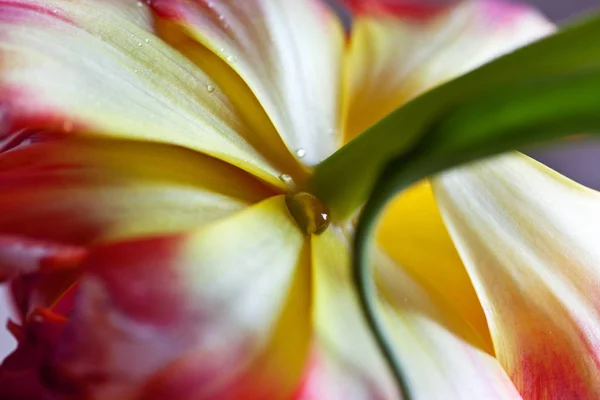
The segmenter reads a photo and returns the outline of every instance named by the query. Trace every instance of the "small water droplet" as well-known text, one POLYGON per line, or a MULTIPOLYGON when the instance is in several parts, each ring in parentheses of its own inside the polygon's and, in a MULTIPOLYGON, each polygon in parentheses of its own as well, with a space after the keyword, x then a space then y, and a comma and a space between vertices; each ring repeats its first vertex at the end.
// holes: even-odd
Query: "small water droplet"
POLYGON ((54 14, 58 13, 59 10, 56 8, 54 8, 53 11, 53 13, 56 13, 54 14))
POLYGON ((208 8, 211 9, 215 6, 214 5, 212 1, 209 1, 206 3, 208 8))
POLYGON ((210 84, 209 83, 206 87, 207 91, 210 93, 214 92, 216 88, 215 87, 214 85, 210 84))
POLYGON ((233 62, 237 61, 237 58, 235 56, 231 55, 227 56, 227 61, 233 62))
POLYGON ((143 7, 143 5, 142 1, 138 1, 137 4, 138 7, 143 7))
POLYGON ((334 135, 338 133, 338 130, 335 128, 329 128, 327 131, 328 134, 330 135, 334 135))
POLYGON ((146 43, 150 43, 150 39, 148 38, 146 38, 145 41, 146 43))
POLYGON ((218 18, 220 21, 224 21, 225 20, 225 16, 221 14, 221 15, 218 16, 218 18))
POLYGON ((138 73, 138 69, 134 69, 134 73, 138 74, 136 73, 138 73))
POLYGON ((221 52, 225 52, 225 48, 222 47, 218 50, 221 52))
POLYGON ((312 194, 305 192, 300 192, 286 195, 285 199, 288 209, 299 227, 306 235, 319 234, 323 233, 330 224, 329 211, 322 201, 312 194))
POLYGON ((63 123, 63 130, 68 133, 69 132, 71 132, 73 128, 73 124, 72 121, 66 120, 63 123))
POLYGON ((293 179, 290 175, 286 174, 281 174, 279 177, 280 180, 287 185, 291 185, 294 183, 293 179))
POLYGON ((143 46, 142 42, 140 42, 136 45, 139 47, 142 47, 143 46))
POLYGON ((306 151, 304 149, 300 148, 296 150, 296 154, 298 158, 302 158, 306 155, 306 151))

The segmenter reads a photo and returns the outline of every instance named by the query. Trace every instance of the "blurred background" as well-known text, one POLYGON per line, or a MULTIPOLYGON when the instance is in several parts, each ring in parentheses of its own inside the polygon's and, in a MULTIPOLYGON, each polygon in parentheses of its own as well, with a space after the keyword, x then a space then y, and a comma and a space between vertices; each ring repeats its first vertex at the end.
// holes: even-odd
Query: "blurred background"
MULTIPOLYGON (((569 143, 540 148, 530 149, 525 152, 545 164, 567 176, 589 187, 600 189, 600 139, 589 139, 569 143)), ((600 0, 526 0, 525 2, 533 5, 543 12, 552 20, 560 24, 566 23, 571 19, 594 10, 600 11, 600 0)))
MULTIPOLYGON (((569 142, 562 142, 558 145, 540 148, 526 149, 526 153, 563 174, 589 187, 600 189, 600 140, 589 139, 569 142)), ((579 15, 583 15, 593 10, 600 10, 600 0, 520 0, 534 6, 540 10, 550 19, 558 23, 562 24, 579 15)), ((6 295, 3 289, 0 289, 0 360, 11 351, 15 343, 13 339, 3 327, 8 316, 9 311, 7 306, 6 295)))

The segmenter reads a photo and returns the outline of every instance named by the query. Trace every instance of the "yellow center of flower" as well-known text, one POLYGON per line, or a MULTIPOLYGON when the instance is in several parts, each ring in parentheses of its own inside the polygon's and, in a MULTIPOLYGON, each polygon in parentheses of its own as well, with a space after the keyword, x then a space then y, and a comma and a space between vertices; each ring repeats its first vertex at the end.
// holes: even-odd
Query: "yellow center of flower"
POLYGON ((329 211, 323 202, 313 195, 307 192, 298 192, 286 195, 286 204, 291 214, 302 231, 307 235, 315 234, 317 235, 324 232, 330 224, 329 211))

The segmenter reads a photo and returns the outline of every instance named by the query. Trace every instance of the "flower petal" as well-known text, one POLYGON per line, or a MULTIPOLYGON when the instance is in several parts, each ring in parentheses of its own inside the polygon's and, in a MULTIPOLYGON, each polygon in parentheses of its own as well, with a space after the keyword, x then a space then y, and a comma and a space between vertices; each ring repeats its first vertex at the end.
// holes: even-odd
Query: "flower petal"
POLYGON ((391 258, 423 286, 439 293, 470 323, 486 343, 485 350, 493 355, 493 348, 486 319, 468 274, 445 227, 428 181, 423 181, 397 196, 384 212, 377 236, 379 244, 391 258))
POLYGON ((48 361, 47 357, 57 342, 64 325, 64 319, 46 310, 41 310, 22 327, 12 324, 8 326, 17 334, 19 342, 17 348, 0 364, 0 391, 4 399, 26 400, 35 399, 67 400, 67 397, 53 397, 50 390, 45 387, 43 371, 48 361))
POLYGON ((0 3, 0 102, 5 120, 4 134, 23 128, 81 132, 86 134, 171 143, 202 152, 234 164, 280 187, 285 187, 278 178, 279 174, 245 139, 253 134, 235 112, 232 105, 212 80, 196 66, 153 34, 147 8, 135 6, 135 1, 113 1, 7 0, 0 3))
POLYGON ((523 155, 513 154, 445 173, 435 181, 434 191, 452 237, 473 280, 487 317, 498 358, 513 380, 525 399, 597 399, 600 395, 600 311, 597 294, 600 283, 600 254, 598 244, 600 233, 600 197, 598 193, 578 185, 523 155))
POLYGON ((238 211, 273 194, 271 190, 257 179, 223 162, 191 151, 171 146, 148 143, 72 138, 39 142, 0 154, 0 272, 0 276, 34 272, 41 268, 55 269, 71 267, 79 245, 86 245, 93 242, 167 233, 195 229, 202 225, 238 211))
POLYGON ((417 20, 431 18, 444 11, 449 7, 463 0, 340 0, 342 4, 349 8, 353 14, 358 15, 366 13, 393 13, 407 19, 413 19, 417 20))
POLYGON ((246 210, 190 233, 105 245, 93 249, 85 265, 74 309, 53 358, 54 370, 61 380, 69 382, 94 399, 213 399, 238 398, 242 393, 245 399, 288 399, 295 388, 307 355, 311 329, 310 318, 310 278, 309 259, 303 235, 288 212, 283 196, 276 196, 246 210))
POLYGON ((344 44, 344 36, 341 23, 333 12, 320 0, 293 1, 281 0, 214 1, 210 0, 152 0, 152 6, 160 16, 181 26, 188 35, 216 54, 236 71, 250 88, 266 112, 288 148, 307 165, 316 164, 337 149, 340 143, 339 126, 339 103, 342 55, 344 44))
MULTIPOLYGON (((495 359, 480 349, 482 342, 452 308, 445 305, 443 299, 432 291, 426 291, 404 271, 381 252, 376 258, 376 277, 381 296, 380 306, 401 363, 406 366, 405 371, 414 399, 447 399, 451 393, 451 399, 520 399, 518 393, 495 359)), ((315 278, 315 325, 320 343, 321 359, 327 360, 320 364, 320 377, 315 373, 312 383, 309 378, 305 390, 325 394, 319 398, 336 399, 396 399, 395 387, 360 313, 356 296, 352 288, 348 248, 331 230, 313 239, 313 257, 315 278)))
POLYGON ((223 162, 180 148, 150 143, 70 138, 65 140, 42 142, 0 155, 0 181, 5 189, 0 196, 0 231, 32 237, 54 237, 64 241, 82 243, 99 237, 80 230, 72 232, 64 219, 59 225, 43 223, 57 220, 60 215, 77 214, 68 219, 75 223, 98 219, 112 226, 111 237, 122 237, 179 231, 200 225, 230 214, 276 193, 253 177, 223 162))
MULTIPOLYGON (((347 66, 346 99, 346 139, 350 139, 363 131, 401 105, 427 90, 468 71, 500 55, 541 37, 552 31, 553 27, 539 14, 527 7, 512 3, 495 0, 466 0, 442 12, 434 12, 430 18, 415 19, 411 13, 402 12, 402 7, 395 9, 387 7, 363 7, 354 20, 347 66)), ((379 1, 358 2, 381 5, 379 1)))

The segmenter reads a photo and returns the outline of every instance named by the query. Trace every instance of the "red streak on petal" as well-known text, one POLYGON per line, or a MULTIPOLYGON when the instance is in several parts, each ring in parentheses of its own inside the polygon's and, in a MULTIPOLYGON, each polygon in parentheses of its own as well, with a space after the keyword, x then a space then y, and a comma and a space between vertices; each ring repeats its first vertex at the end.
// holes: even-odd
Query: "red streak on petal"
MULTIPOLYGON (((0 86, 0 143, 15 132, 23 130, 28 132, 38 130, 43 130, 44 134, 40 137, 63 135, 89 130, 89 128, 85 123, 72 119, 69 115, 69 110, 61 110, 52 105, 51 99, 47 99, 41 98, 39 94, 27 90, 22 87, 17 87, 5 84, 0 86)), ((2 52, 0 52, 0 72, 2 69, 2 52)))
POLYGON ((329 354, 330 360, 325 359, 327 356, 321 353, 317 348, 313 348, 311 355, 305 368, 304 374, 291 400, 344 400, 348 398, 363 398, 371 400, 384 400, 388 397, 383 394, 379 388, 354 367, 347 364, 341 359, 336 359, 334 354, 329 354), (360 387, 361 393, 356 392, 360 387))
POLYGON ((390 14, 398 17, 416 20, 428 20, 438 15, 459 2, 458 0, 343 0, 342 3, 348 7, 354 14, 390 14))
POLYGON ((77 296, 79 287, 78 283, 76 282, 63 293, 52 305, 52 311, 61 315, 68 315, 72 311, 75 306, 77 296))
POLYGON ((487 23, 492 23, 498 25, 508 24, 519 18, 532 13, 532 9, 523 4, 507 1, 487 0, 483 0, 478 4, 481 8, 480 14, 481 13, 487 23))
MULTIPOLYGON (((278 376, 266 376, 261 369, 263 366, 259 364, 256 368, 246 365, 243 361, 248 359, 249 353, 245 346, 241 346, 223 357, 206 357, 201 354, 194 354, 194 349, 162 369, 150 379, 137 400, 161 400, 165 399, 180 400, 202 399, 207 400, 241 399, 248 400, 262 400, 275 398, 280 399, 284 392, 279 385, 278 376)), ((322 398, 321 400, 331 400, 322 398)))
POLYGON ((51 274, 49 275, 38 273, 19 276, 10 282, 11 296, 12 301, 22 320, 26 319, 31 312, 37 308, 50 308, 55 312, 60 314, 67 315, 72 309, 74 305, 73 301, 76 292, 74 285, 80 274, 79 269, 75 270, 51 274))
MULTIPOLYGON (((598 372, 585 371, 586 367, 580 360, 598 352, 598 348, 587 354, 578 354, 568 347, 560 337, 564 333, 556 332, 556 338, 552 332, 544 332, 540 331, 535 333, 537 345, 529 345, 525 343, 521 344, 522 349, 518 353, 520 357, 517 364, 520 371, 515 371, 510 375, 524 399, 540 399, 544 398, 563 399, 592 400, 597 399, 597 394, 585 379, 585 374, 598 372)), ((583 342, 588 343, 584 338, 583 342)))
POLYGON ((167 325, 179 322, 185 318, 185 311, 188 307, 184 293, 186 285, 185 278, 181 277, 177 271, 179 245, 184 236, 170 236, 162 238, 156 238, 125 242, 99 247, 93 250, 88 261, 85 265, 86 275, 99 278, 103 285, 112 303, 122 313, 131 318, 160 325, 167 325))
POLYGON ((33 321, 42 322, 47 321, 56 324, 63 324, 67 322, 67 318, 52 311, 52 310, 44 308, 38 308, 28 316, 28 322, 33 321))
POLYGON ((59 9, 51 9, 38 4, 34 4, 30 1, 16 0, 0 0, 0 21, 18 22, 22 19, 17 19, 26 15, 32 15, 31 10, 35 13, 53 17, 68 23, 74 22, 69 18, 59 9))
POLYGON ((4 235, 0 235, 0 278, 4 280, 14 277, 19 274, 33 273, 38 271, 48 273, 60 270, 67 270, 77 268, 87 253, 85 248, 60 244, 54 242, 35 240, 19 236, 4 235))
POLYGON ((181 11, 176 3, 179 1, 175 0, 151 0, 149 3, 150 8, 154 11, 155 15, 159 16, 161 18, 169 20, 178 20, 185 19, 181 11))

